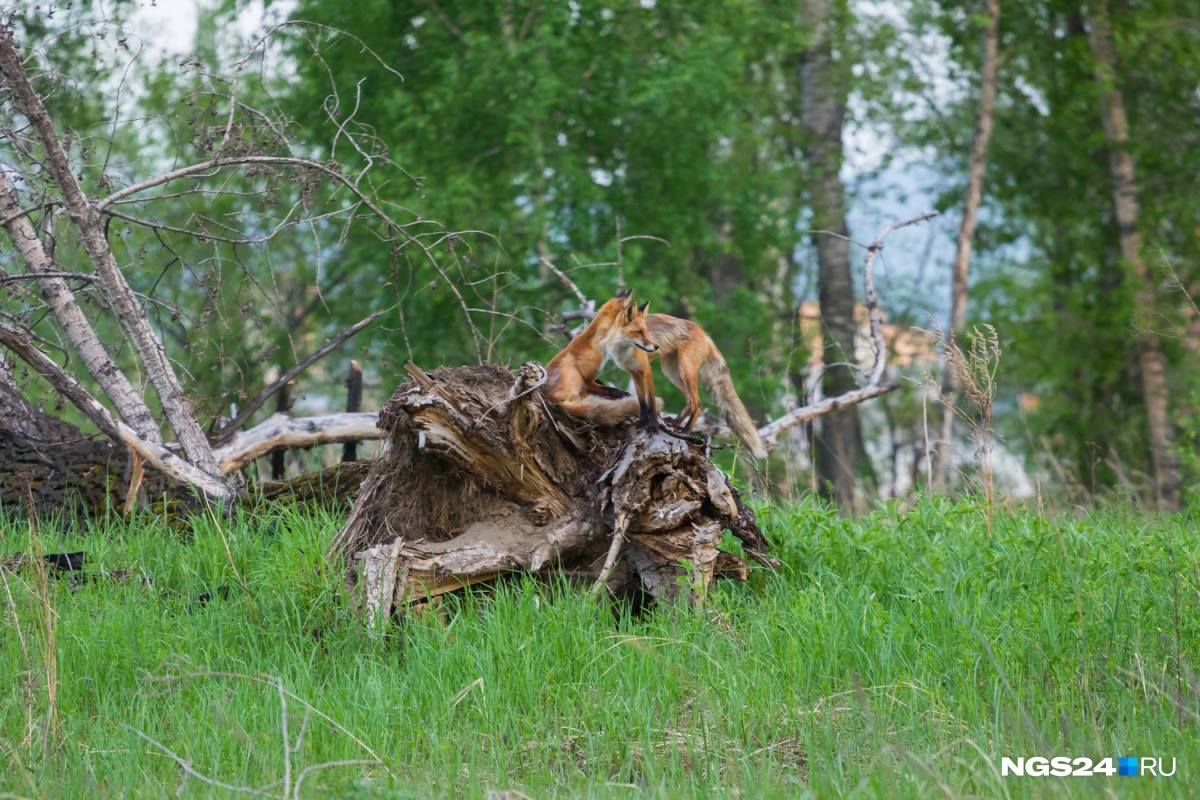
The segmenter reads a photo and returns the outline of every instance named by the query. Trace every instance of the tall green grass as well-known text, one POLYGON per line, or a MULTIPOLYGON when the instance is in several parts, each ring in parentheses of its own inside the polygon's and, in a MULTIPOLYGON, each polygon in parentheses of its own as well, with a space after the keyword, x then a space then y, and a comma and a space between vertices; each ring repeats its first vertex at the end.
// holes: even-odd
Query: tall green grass
POLYGON ((247 796, 188 777, 159 744, 214 781, 282 793, 304 768, 330 761, 382 759, 383 765, 338 765, 306 774, 301 797, 479 797, 505 790, 537 797, 894 797, 1197 796, 1199 748, 1195 669, 1200 641, 1200 535, 1191 519, 1109 511, 1056 519, 998 512, 989 538, 982 508, 934 500, 905 511, 893 505, 851 522, 814 503, 764 506, 758 512, 783 568, 715 588, 704 611, 670 609, 630 620, 570 590, 518 580, 453 601, 444 617, 418 617, 372 638, 346 606, 340 570, 321 555, 339 520, 300 511, 231 520, 200 519, 186 537, 157 523, 111 524, 69 531, 3 522, 3 554, 43 547, 88 550, 92 571, 124 569, 154 582, 90 583, 74 591, 52 578, 44 599, 35 572, 8 573, 0 592, 0 796, 66 797, 247 796), (1178 769, 1172 778, 1001 778, 1001 756, 1174 756, 1178 769), (53 623, 58 724, 49 724, 47 611, 53 623), (280 686, 287 704, 289 741, 302 740, 285 764, 280 686), (230 590, 201 604, 200 594, 224 585, 230 590))

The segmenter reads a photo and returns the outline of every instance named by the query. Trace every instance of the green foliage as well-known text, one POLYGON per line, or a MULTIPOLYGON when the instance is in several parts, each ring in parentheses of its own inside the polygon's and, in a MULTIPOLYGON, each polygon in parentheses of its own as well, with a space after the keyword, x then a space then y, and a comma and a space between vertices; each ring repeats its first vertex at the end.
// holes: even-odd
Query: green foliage
MULTIPOLYGON (((1038 404, 1026 418, 1012 413, 1002 423, 1011 436, 1062 461, 1086 488, 1102 489, 1148 468, 1145 415, 1136 365, 1135 336, 1147 330, 1161 336, 1175 375, 1194 372, 1196 353, 1173 336, 1181 313, 1188 309, 1177 293, 1162 290, 1155 319, 1140 319, 1134 309, 1135 282, 1120 256, 1108 159, 1092 57, 1087 38, 1088 20, 1077 3, 1005 2, 1001 6, 999 97, 976 247, 979 278, 972 291, 972 316, 995 325, 1005 339, 1005 376, 1009 391, 1036 397, 1038 404)), ((1159 250, 1181 267, 1184 286, 1195 282, 1197 197, 1192 188, 1200 178, 1196 86, 1200 78, 1200 40, 1193 27, 1175 23, 1189 15, 1190 4, 1167 1, 1136 5, 1112 4, 1118 75, 1130 122, 1130 146, 1141 193, 1141 221, 1146 261, 1152 265, 1159 250)), ((972 16, 978 5, 954 1, 914 3, 912 21, 918 32, 941 34, 951 57, 945 76, 963 92, 932 101, 917 122, 900 127, 906 141, 934 151, 957 187, 944 195, 944 207, 958 208, 975 111, 980 41, 972 16)), ((1187 390, 1183 379, 1175 381, 1174 403, 1186 403, 1187 390)))
MULTIPOLYGON (((1187 684, 1200 643, 1200 619, 1194 609, 1200 541, 1192 520, 1115 511, 1061 518, 997 513, 989 539, 983 508, 934 500, 908 508, 892 504, 854 522, 817 503, 761 506, 757 511, 784 567, 743 584, 718 584, 704 613, 662 611, 621 620, 572 589, 517 580, 451 602, 444 618, 414 618, 373 640, 344 605, 341 570, 321 555, 339 520, 301 512, 198 523, 187 542, 152 522, 76 531, 43 530, 45 548, 87 549, 95 569, 128 569, 153 578, 153 585, 93 583, 73 592, 52 579, 49 592, 57 656, 59 734, 46 739, 45 615, 32 574, 8 575, 0 647, 0 791, 33 797, 161 796, 182 786, 180 768, 130 729, 157 739, 204 774, 237 785, 261 786, 283 778, 278 689, 246 678, 184 675, 210 671, 280 679, 289 692, 290 735, 297 736, 309 702, 381 756, 388 767, 344 766, 309 774, 304 796, 450 797, 513 789, 535 796, 795 797, 1062 796, 1117 791, 1123 796, 1190 797, 1200 754, 1194 734, 1196 700, 1187 684), (1000 756, 1068 754, 1098 758, 1129 753, 1176 756, 1179 774, 1167 780, 998 778, 1000 756), (202 605, 198 596, 223 584, 231 591, 202 605), (1183 707, 1175 708, 1176 671, 1183 670, 1183 707)), ((353 740, 312 714, 292 771, 330 760, 370 758, 353 740)), ((5 524, 3 555, 35 546, 28 523, 5 524)), ((182 782, 183 796, 223 795, 191 778, 182 782)))
MULTIPOLYGON (((778 365, 792 347, 777 323, 791 309, 789 258, 798 237, 795 175, 781 149, 776 113, 783 47, 798 35, 786 16, 769 3, 658 3, 653 8, 477 3, 441 10, 420 2, 300 3, 293 18, 334 26, 356 38, 298 27, 291 42, 300 75, 286 103, 307 127, 323 125, 333 96, 348 124, 376 131, 391 157, 415 178, 386 186, 387 197, 457 231, 485 231, 461 236, 463 281, 484 281, 500 270, 500 310, 519 317, 491 358, 510 362, 549 357, 562 339, 539 343, 534 334, 574 299, 538 261, 545 256, 563 268, 598 263, 571 273, 588 295, 601 301, 614 293, 620 276, 663 312, 692 316, 712 331, 731 357, 739 384, 752 399, 777 390, 778 365)), ((389 277, 401 302, 421 301, 407 319, 413 356, 423 363, 470 361, 467 331, 447 286, 432 287, 429 265, 403 263, 389 277)), ((368 244, 346 255, 360 267, 354 280, 379 279, 364 267, 387 257, 368 244)))

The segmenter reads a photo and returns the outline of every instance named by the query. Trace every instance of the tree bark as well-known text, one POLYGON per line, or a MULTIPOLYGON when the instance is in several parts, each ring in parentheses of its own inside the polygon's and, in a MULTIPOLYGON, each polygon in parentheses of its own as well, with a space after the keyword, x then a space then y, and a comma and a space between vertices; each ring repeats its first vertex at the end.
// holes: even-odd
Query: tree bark
MULTIPOLYGON (((845 218, 844 188, 839 175, 843 159, 842 131, 845 119, 846 83, 834 61, 830 20, 831 12, 829 0, 805 0, 804 11, 812 30, 812 43, 799 57, 799 75, 801 95, 801 122, 804 132, 804 152, 809 166, 809 186, 814 228, 837 235, 818 234, 816 238, 819 265, 818 286, 825 368, 822 386, 827 397, 841 395, 856 389, 854 295, 845 218)), ((855 499, 858 461, 864 449, 857 410, 852 407, 823 417, 817 437, 816 460, 820 495, 834 500, 845 510, 852 508, 855 499)))
POLYGON ((399 388, 380 413, 380 424, 390 444, 373 464, 347 521, 330 546, 331 554, 344 556, 368 619, 390 615, 391 609, 434 601, 442 593, 516 572, 559 576, 619 595, 644 592, 666 602, 701 596, 722 564, 717 549, 722 528, 730 529, 751 556, 770 564, 752 510, 740 502, 737 492, 696 443, 662 432, 651 433, 626 426, 598 428, 571 416, 540 396, 544 368, 529 362, 517 377, 497 366, 442 368, 427 374, 410 365, 413 382, 399 388))
MULTIPOLYGON (((1111 177, 1114 195, 1114 209, 1119 232, 1121 252, 1136 284, 1135 303, 1139 318, 1147 323, 1156 317, 1156 286, 1142 254, 1142 237, 1139 227, 1140 196, 1133 159, 1129 152, 1129 129, 1122 92, 1118 81, 1109 12, 1106 2, 1097 2, 1090 20, 1089 41, 1094 60, 1095 77, 1098 85, 1101 118, 1108 146, 1111 177)), ((1150 330, 1135 329, 1134 335, 1148 425, 1149 440, 1156 496, 1159 508, 1165 511, 1179 510, 1182 486, 1176 436, 1169 417, 1169 397, 1165 359, 1160 339, 1150 330)))
MULTIPOLYGON (((156 443, 162 442, 157 422, 142 399, 111 358, 84 314, 66 280, 61 277, 38 277, 37 283, 45 300, 55 315, 89 373, 112 402, 120 417, 144 439, 156 443)), ((51 273, 60 276, 28 216, 22 214, 17 192, 7 175, 15 170, 0 164, 0 217, 9 221, 4 226, 31 273, 51 273)))
MULTIPOLYGON (((32 87, 16 46, 11 27, 0 28, 0 68, 18 105, 29 120, 43 148, 46 169, 61 193, 67 213, 79 232, 81 241, 100 278, 105 294, 122 326, 131 339, 157 392, 165 415, 191 462, 210 479, 205 484, 225 483, 216 460, 161 344, 155 336, 105 237, 100 210, 88 200, 72 170, 66 153, 41 98, 32 87)), ((208 493, 212 486, 202 487, 208 493)))
MULTIPOLYGON (((977 118, 964 202, 963 216, 957 238, 953 269, 950 325, 949 336, 963 335, 967 320, 969 266, 988 157, 988 151, 993 125, 997 88, 999 23, 1000 7, 999 0, 986 0, 988 23, 984 31, 981 68, 980 104, 977 118)), ((934 486, 945 487, 956 415, 948 406, 943 408, 942 432, 938 442, 933 472, 934 486)), ((942 385, 943 403, 956 403, 957 378, 947 364, 942 385)))
POLYGON ((338 413, 316 417, 293 418, 285 414, 276 414, 253 428, 239 433, 227 444, 217 449, 215 454, 222 471, 227 474, 240 470, 258 458, 283 450, 311 447, 315 445, 379 439, 382 435, 377 428, 378 415, 370 412, 338 413))
MULTIPOLYGON (((287 381, 277 395, 276 416, 282 415, 286 416, 293 406, 292 393, 294 386, 294 381, 287 381)), ((286 476, 286 450, 281 449, 271 454, 271 465, 272 481, 283 481, 286 476)))
POLYGON ((9 365, 4 359, 0 357, 0 434, 4 434, 6 438, 21 438, 32 441, 43 441, 46 435, 37 413, 20 393, 9 365))
POLYGON ((68 399, 104 433, 117 443, 126 445, 145 461, 176 481, 194 486, 210 498, 223 499, 231 497, 233 492, 228 482, 203 472, 193 464, 183 460, 161 444, 152 442, 141 437, 128 425, 114 416, 76 381, 17 331, 0 324, 0 344, 8 348, 48 380, 60 394, 68 399))

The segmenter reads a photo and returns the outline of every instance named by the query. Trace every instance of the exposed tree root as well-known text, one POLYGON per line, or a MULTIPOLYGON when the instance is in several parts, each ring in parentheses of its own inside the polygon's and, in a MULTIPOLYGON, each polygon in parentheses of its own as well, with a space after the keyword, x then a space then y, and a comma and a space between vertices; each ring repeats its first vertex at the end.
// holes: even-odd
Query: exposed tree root
POLYGON ((643 592, 668 603, 701 595, 718 571, 741 575, 748 567, 738 559, 717 553, 723 528, 739 536, 747 552, 761 555, 767 548, 750 509, 744 505, 727 477, 709 461, 703 447, 665 432, 648 433, 630 425, 601 429, 567 414, 540 395, 541 366, 526 363, 518 377, 497 366, 442 368, 427 374, 409 365, 415 379, 400 388, 379 414, 387 445, 372 467, 348 520, 331 545, 331 553, 347 557, 349 579, 371 620, 452 590, 514 572, 564 576, 621 595, 643 592))

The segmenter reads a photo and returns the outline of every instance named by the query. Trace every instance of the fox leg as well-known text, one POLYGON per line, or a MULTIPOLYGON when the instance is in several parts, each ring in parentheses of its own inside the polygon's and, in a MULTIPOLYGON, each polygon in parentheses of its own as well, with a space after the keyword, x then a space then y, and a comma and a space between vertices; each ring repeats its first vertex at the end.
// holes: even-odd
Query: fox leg
MULTIPOLYGON (((684 387, 680 377, 678 355, 675 351, 663 356, 661 360, 661 364, 664 374, 671 384, 683 391, 684 387)), ((673 425, 678 427, 685 414, 681 411, 679 415, 668 421, 673 425)))
POLYGON ((699 381, 702 358, 698 358, 684 350, 679 351, 677 358, 677 370, 678 382, 671 381, 685 393, 685 407, 676 420, 677 425, 686 433, 690 433, 703 410, 699 392, 699 381))
POLYGON ((648 358, 645 352, 637 350, 633 357, 634 362, 633 369, 628 369, 635 386, 640 409, 639 420, 640 424, 648 430, 655 431, 659 429, 658 411, 653 382, 653 375, 648 358))

